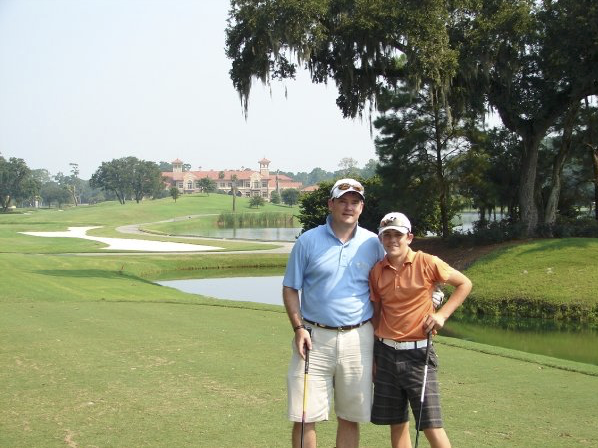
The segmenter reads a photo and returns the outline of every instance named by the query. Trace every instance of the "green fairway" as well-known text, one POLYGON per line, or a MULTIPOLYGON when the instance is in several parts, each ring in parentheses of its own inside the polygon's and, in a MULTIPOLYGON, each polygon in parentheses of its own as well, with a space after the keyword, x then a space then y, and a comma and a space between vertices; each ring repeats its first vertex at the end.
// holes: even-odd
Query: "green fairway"
MULTIPOLYGON (((246 276, 282 271, 286 263, 286 254, 171 254, 99 255, 98 243, 83 240, 28 237, 15 232, 64 230, 69 226, 104 225, 107 233, 126 223, 154 222, 175 217, 174 212, 194 213, 205 196, 178 200, 125 205, 111 204, 63 211, 44 210, 25 215, 0 215, 0 385, 0 447, 116 446, 289 447, 290 424, 286 419, 286 392, 285 379, 292 335, 283 306, 227 301, 187 294, 151 283, 155 279, 195 277, 199 273, 217 277, 240 271, 246 276)), ((447 431, 455 447, 598 447, 598 412, 593 391, 598 390, 598 367, 447 338, 438 338, 444 415, 447 431)), ((388 428, 362 425, 362 447, 389 446, 388 428)), ((335 423, 318 424, 320 446, 334 446, 335 423)), ((481 264, 470 269, 477 289, 483 292, 489 277, 481 264)), ((538 258, 544 241, 520 249, 515 259, 538 258)), ((576 256, 595 248, 593 240, 577 247, 572 239, 576 256)), ((501 256, 511 257, 508 252, 483 262, 494 263, 495 272, 510 263, 501 263, 501 256)), ((558 257, 550 264, 559 273, 558 257)), ((495 290, 505 287, 505 282, 492 285, 495 290)))
MULTIPOLYGON (((213 306, 186 301, 177 303, 150 303, 139 301, 84 301, 5 302, 0 305, 1 351, 0 446, 83 446, 152 446, 263 447, 288 446, 289 424, 286 420, 285 375, 292 333, 281 308, 273 311, 213 306)), ((486 354, 440 343, 441 375, 446 426, 455 447, 530 447, 597 446, 598 416, 593 392, 598 386, 598 377, 547 367, 543 365, 486 354)), ((387 446, 387 428, 363 425, 362 447, 387 446)), ((333 446, 335 424, 319 424, 320 446, 333 446)), ((167 291, 163 300, 174 300, 167 291)))

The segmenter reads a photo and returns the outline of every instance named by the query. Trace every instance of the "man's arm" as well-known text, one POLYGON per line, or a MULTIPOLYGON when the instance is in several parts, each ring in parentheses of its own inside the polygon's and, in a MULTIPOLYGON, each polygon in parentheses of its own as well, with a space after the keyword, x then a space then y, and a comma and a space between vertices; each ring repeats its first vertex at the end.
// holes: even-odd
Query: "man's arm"
POLYGON ((472 284, 468 277, 456 270, 453 270, 446 282, 447 283, 455 287, 455 289, 444 305, 436 312, 426 317, 424 321, 424 329, 426 333, 428 333, 434 330, 439 330, 443 327, 445 322, 464 301, 469 294, 472 288, 472 284))
POLYGON ((300 354, 305 359, 305 344, 309 350, 312 348, 311 339, 309 334, 303 326, 303 322, 300 309, 299 291, 283 285, 283 300, 285 308, 291 324, 294 329, 297 328, 295 331, 295 343, 300 354))

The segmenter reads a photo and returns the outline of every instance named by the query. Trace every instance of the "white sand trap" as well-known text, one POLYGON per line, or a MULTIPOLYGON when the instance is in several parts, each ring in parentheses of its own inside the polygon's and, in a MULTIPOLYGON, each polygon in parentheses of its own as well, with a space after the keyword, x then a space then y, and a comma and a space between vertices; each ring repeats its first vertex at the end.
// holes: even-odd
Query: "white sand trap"
POLYGON ((221 249, 220 247, 198 245, 192 244, 168 242, 134 239, 113 238, 89 236, 85 233, 90 230, 95 228, 99 228, 102 226, 96 226, 92 227, 69 227, 68 231, 56 232, 18 232, 27 235, 43 237, 55 237, 78 238, 97 241, 109 246, 101 249, 110 250, 124 250, 154 252, 190 252, 209 251, 221 249))

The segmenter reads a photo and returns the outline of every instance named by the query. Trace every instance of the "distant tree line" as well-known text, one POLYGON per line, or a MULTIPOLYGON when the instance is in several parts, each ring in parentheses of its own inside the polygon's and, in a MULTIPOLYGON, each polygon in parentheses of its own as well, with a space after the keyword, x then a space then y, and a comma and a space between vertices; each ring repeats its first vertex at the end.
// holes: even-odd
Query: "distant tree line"
POLYGON ((338 164, 340 170, 332 171, 327 171, 318 167, 312 169, 309 173, 305 172, 279 172, 288 176, 295 181, 300 182, 305 186, 309 186, 316 185, 324 181, 328 181, 345 177, 360 178, 367 179, 376 175, 376 170, 378 167, 378 163, 375 159, 370 159, 363 168, 359 168, 357 160, 350 157, 344 157, 338 164))

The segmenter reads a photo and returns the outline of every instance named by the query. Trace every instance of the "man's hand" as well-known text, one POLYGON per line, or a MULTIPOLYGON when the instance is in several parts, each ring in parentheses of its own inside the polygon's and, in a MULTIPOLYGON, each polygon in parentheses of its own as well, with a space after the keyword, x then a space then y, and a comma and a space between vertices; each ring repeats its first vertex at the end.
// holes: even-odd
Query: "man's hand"
POLYGON ((310 334, 305 328, 300 328, 295 331, 295 341, 297 349, 302 358, 305 359, 305 351, 306 345, 308 350, 312 350, 312 344, 310 334))

